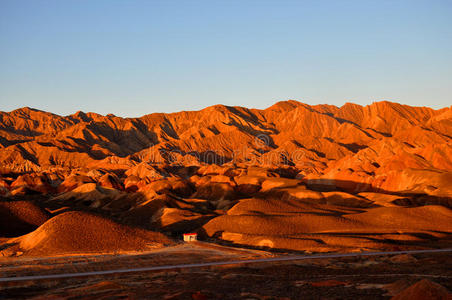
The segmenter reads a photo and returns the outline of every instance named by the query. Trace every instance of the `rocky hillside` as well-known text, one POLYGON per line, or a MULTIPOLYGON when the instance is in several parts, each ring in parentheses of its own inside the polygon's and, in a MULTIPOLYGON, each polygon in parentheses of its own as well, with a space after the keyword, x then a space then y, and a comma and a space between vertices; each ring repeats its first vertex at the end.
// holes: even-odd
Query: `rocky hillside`
POLYGON ((186 111, 168 114, 156 113, 137 118, 123 118, 112 115, 103 116, 98 114, 78 112, 68 116, 61 116, 29 108, 23 108, 8 112, 0 112, 0 152, 1 170, 2 174, 61 170, 88 169, 127 170, 144 162, 150 164, 167 164, 198 165, 206 163, 269 166, 291 166, 299 173, 299 177, 318 181, 322 184, 331 184, 331 179, 349 189, 366 190, 370 187, 395 191, 426 188, 422 178, 427 177, 435 182, 429 187, 434 190, 451 176, 447 174, 452 168, 452 107, 436 110, 426 107, 414 107, 388 102, 377 102, 365 107, 349 103, 341 107, 326 105, 312 106, 291 100, 278 103, 264 110, 216 105, 197 111, 186 111), (400 176, 404 176, 404 182, 395 182, 400 176))
MULTIPOLYGON (((137 238, 137 245, 153 244, 156 231, 178 239, 183 232, 198 232, 201 239, 258 247, 320 252, 341 251, 381 250, 417 247, 441 247, 450 245, 452 214, 452 107, 438 110, 381 102, 364 107, 352 104, 337 107, 328 105, 311 106, 294 101, 285 101, 262 110, 216 105, 200 111, 147 115, 140 118, 124 118, 81 112, 65 117, 27 108, 0 114, 0 213, 8 218, 0 233, 0 256, 72 251, 70 236, 76 236, 74 231, 64 224, 74 224, 88 218, 75 212, 81 211, 99 216, 93 224, 106 224, 107 220, 114 222, 122 232, 130 232, 131 228, 141 228, 150 232, 146 239, 137 238), (42 232, 54 233, 55 247, 50 250, 36 242, 32 248, 26 241, 42 236, 42 232)), ((109 244, 99 250, 94 238, 86 243, 85 251, 104 251, 127 248, 109 244)), ((123 234, 112 234, 112 241, 123 234)), ((85 230, 96 232, 94 225, 85 230)))

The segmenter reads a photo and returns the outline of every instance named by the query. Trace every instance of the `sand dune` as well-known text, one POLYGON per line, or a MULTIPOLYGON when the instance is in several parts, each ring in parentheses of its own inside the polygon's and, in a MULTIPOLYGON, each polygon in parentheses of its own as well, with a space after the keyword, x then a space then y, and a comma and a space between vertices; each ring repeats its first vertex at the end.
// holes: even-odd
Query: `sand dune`
POLYGON ((159 233, 133 228, 118 224, 104 218, 82 212, 67 212, 54 217, 29 234, 9 240, 7 243, 16 244, 17 251, 21 251, 28 255, 36 256, 41 255, 55 255, 85 253, 99 253, 144 250, 161 247, 172 244, 171 240, 159 233))
POLYGON ((390 299, 395 300, 412 299, 412 300, 435 299, 443 300, 452 299, 452 295, 447 289, 440 285, 427 279, 424 279, 420 281, 407 288, 397 295, 390 299))

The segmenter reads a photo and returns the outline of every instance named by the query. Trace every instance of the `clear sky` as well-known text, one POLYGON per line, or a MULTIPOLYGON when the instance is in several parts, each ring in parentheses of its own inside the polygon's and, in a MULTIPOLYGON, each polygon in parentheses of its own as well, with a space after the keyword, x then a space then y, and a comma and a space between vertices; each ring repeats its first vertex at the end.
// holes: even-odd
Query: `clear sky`
POLYGON ((452 105, 452 0, 403 1, 365 0, 260 1, 247 0, 201 1, 65 0, 0 0, 0 110, 7 111, 20 107, 28 106, 65 115, 79 110, 130 116, 138 116, 148 113, 198 109, 215 104, 239 105, 264 109, 279 100, 294 99, 311 104, 326 103, 340 106, 346 102, 366 104, 383 99, 412 105, 438 108, 452 105))

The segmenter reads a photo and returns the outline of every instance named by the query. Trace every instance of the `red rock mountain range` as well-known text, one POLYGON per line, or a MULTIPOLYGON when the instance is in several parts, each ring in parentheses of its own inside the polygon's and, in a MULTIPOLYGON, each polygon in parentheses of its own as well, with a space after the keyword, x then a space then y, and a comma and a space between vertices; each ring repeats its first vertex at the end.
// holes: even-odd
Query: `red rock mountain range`
POLYGON ((284 101, 263 110, 217 105, 198 111, 148 115, 138 118, 125 118, 80 112, 65 117, 28 108, 0 114, 0 256, 35 255, 57 255, 66 253, 126 251, 171 244, 186 232, 197 232, 200 238, 249 246, 304 251, 342 251, 387 250, 396 247, 450 247, 452 209, 452 107, 436 110, 425 107, 414 107, 382 101, 368 106, 349 104, 339 107, 328 105, 311 106, 295 101, 284 101))
POLYGON ((139 118, 124 118, 111 115, 78 112, 68 116, 62 116, 26 107, 9 112, 0 112, 0 157, 2 173, 47 172, 78 169, 128 170, 141 164, 169 164, 198 165, 207 163, 243 165, 286 166, 313 184, 332 184, 355 192, 376 189, 418 192, 439 195, 450 193, 452 162, 452 107, 436 110, 426 107, 415 107, 384 101, 365 106, 349 103, 339 107, 328 105, 309 105, 292 100, 279 102, 265 110, 217 105, 198 111, 186 111, 168 114, 156 113, 145 115, 139 118))

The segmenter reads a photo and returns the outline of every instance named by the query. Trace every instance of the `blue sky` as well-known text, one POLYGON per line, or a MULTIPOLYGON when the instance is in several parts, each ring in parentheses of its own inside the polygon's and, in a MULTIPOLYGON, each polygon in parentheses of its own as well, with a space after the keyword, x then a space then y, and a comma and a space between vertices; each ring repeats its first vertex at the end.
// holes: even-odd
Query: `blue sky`
POLYGON ((412 105, 438 108, 452 105, 452 1, 386 1, 382 0, 290 1, 193 1, 71 0, 0 0, 0 110, 7 111, 20 107, 28 106, 66 115, 79 110, 130 116, 137 116, 153 112, 167 112, 198 109, 215 104, 238 105, 264 109, 279 100, 294 99, 311 104, 326 103, 340 106, 346 102, 365 104, 384 99, 412 105))

